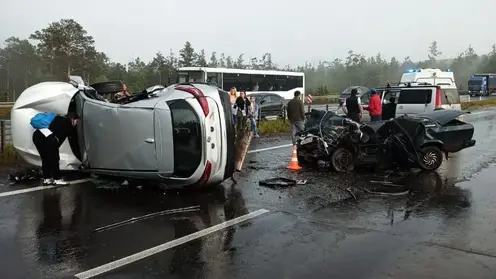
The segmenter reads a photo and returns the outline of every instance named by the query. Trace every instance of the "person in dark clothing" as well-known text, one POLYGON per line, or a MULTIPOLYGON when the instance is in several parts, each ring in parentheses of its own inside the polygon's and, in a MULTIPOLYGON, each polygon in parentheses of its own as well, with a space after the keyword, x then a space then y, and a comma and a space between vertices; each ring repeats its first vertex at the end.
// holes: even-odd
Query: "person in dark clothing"
POLYGON ((382 119, 389 120, 387 119, 395 118, 396 116, 396 107, 397 105, 394 97, 390 97, 392 98, 389 98, 389 103, 384 105, 383 106, 382 115, 382 119))
POLYGON ((357 89, 352 89, 351 92, 351 96, 346 99, 344 104, 343 106, 343 110, 347 116, 347 117, 356 122, 360 122, 363 114, 363 109, 358 99, 357 94, 357 89))
POLYGON ((68 183, 62 179, 59 166, 59 148, 71 133, 78 122, 78 117, 74 115, 61 116, 57 114, 47 129, 37 129, 34 131, 32 139, 35 146, 40 155, 42 163, 43 181, 43 185, 66 185, 68 183))
POLYGON ((295 138, 296 133, 301 132, 304 128, 305 115, 303 103, 300 98, 302 94, 298 91, 295 91, 294 98, 289 101, 287 105, 287 117, 290 122, 290 126, 292 137, 293 145, 297 144, 296 143, 296 136, 295 138))
POLYGON ((237 115, 236 113, 237 119, 236 121, 237 125, 237 130, 238 132, 243 131, 247 128, 247 117, 251 103, 250 102, 246 96, 246 92, 242 91, 239 96, 236 100, 235 104, 237 109, 237 115))

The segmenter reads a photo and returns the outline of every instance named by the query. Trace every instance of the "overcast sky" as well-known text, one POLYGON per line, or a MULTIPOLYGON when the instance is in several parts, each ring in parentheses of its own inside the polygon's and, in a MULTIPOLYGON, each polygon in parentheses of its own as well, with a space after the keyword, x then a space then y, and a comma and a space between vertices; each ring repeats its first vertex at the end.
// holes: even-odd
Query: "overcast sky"
POLYGON ((2 0, 0 12, 0 41, 12 36, 26 37, 34 31, 45 27, 51 22, 66 18, 74 18, 95 38, 97 48, 109 55, 112 60, 125 63, 138 56, 146 60, 151 59, 158 50, 167 55, 171 47, 176 53, 188 39, 196 50, 205 49, 208 57, 212 51, 223 52, 234 57, 241 53, 247 58, 271 52, 274 62, 280 65, 293 65, 345 57, 349 49, 371 56, 379 52, 388 58, 395 56, 400 60, 409 55, 413 60, 426 59, 430 42, 436 39, 444 58, 451 58, 467 48, 470 43, 478 53, 488 52, 496 41, 494 27, 496 0, 435 0, 394 1, 390 0, 256 0, 246 1, 224 0, 144 0, 138 1, 96 0, 73 1, 51 0, 2 0))

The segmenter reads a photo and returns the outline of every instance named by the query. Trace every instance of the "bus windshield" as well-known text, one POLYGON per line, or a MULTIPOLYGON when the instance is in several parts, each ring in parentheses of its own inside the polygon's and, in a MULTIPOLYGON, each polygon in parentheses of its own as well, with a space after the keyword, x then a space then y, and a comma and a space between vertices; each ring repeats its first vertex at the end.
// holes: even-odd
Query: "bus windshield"
POLYGON ((191 82, 205 82, 205 72, 201 71, 185 71, 183 72, 178 72, 178 83, 191 82))

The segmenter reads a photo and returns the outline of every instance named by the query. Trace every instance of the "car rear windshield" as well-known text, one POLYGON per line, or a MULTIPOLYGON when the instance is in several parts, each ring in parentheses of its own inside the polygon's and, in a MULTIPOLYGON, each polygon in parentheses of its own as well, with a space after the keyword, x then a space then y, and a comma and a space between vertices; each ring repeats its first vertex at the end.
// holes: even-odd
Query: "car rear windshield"
POLYGON ((184 100, 179 99, 169 103, 172 116, 173 135, 174 157, 174 175, 181 177, 190 177, 196 170, 201 162, 202 154, 202 138, 200 120, 197 114, 191 105, 184 100))

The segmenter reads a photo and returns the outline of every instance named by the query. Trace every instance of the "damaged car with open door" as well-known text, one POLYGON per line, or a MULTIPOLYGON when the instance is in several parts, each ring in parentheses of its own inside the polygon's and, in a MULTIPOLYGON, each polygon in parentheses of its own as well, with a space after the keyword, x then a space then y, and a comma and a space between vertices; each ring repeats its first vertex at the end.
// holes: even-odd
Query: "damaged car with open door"
POLYGON ((304 166, 317 167, 323 162, 338 172, 349 172, 354 170, 356 166, 365 165, 372 166, 379 170, 402 168, 402 169, 419 168, 423 170, 432 171, 440 167, 445 157, 448 158, 448 153, 453 153, 475 145, 473 125, 462 121, 460 117, 465 112, 452 110, 441 110, 426 114, 413 116, 401 116, 385 121, 361 124, 331 112, 312 110, 309 115, 305 129, 297 135, 297 153, 300 164, 304 166))
POLYGON ((127 101, 117 104, 106 101, 98 91, 91 87, 76 83, 56 82, 43 82, 30 87, 19 96, 11 111, 12 137, 14 147, 23 159, 32 165, 41 166, 40 157, 31 139, 33 130, 28 121, 38 112, 53 112, 63 115, 72 112, 81 117, 74 133, 60 148, 60 170, 72 170, 149 181, 160 181, 171 187, 180 187, 192 185, 204 186, 218 184, 232 176, 234 169, 234 130, 228 93, 215 87, 199 83, 187 83, 149 89, 130 97, 127 101))

